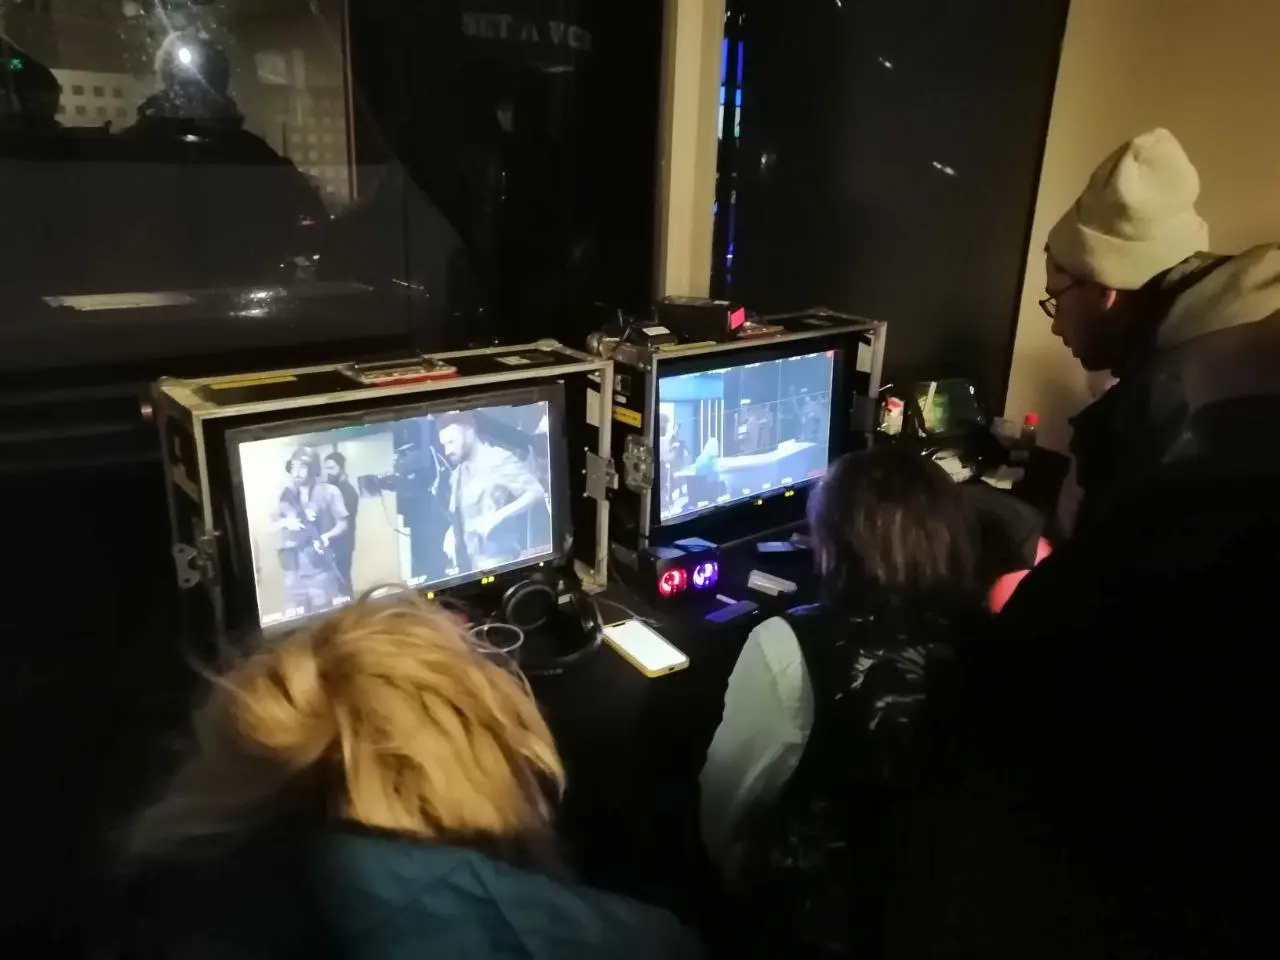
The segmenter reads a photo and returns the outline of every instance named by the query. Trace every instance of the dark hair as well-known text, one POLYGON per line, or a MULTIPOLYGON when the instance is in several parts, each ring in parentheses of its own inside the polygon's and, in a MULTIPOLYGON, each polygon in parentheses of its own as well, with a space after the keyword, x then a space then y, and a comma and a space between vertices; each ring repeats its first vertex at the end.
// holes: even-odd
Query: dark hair
POLYGON ((346 457, 340 452, 335 451, 330 453, 325 456, 325 461, 330 461, 336 464, 340 470, 345 471, 346 467, 346 457))
POLYGON ((831 465, 821 485, 810 499, 810 527, 826 601, 842 606, 871 595, 895 604, 951 604, 972 596, 975 589, 975 531, 962 493, 941 467, 917 453, 894 447, 881 447, 844 456, 831 465))
POLYGON ((308 447, 299 447, 291 455, 286 465, 287 470, 291 472, 295 463, 300 462, 307 464, 310 476, 313 480, 319 476, 320 458, 316 451, 308 447))
POLYGON ((476 421, 473 414, 465 411, 451 412, 440 415, 437 419, 437 432, 442 431, 447 427, 456 425, 474 431, 476 427, 476 421))

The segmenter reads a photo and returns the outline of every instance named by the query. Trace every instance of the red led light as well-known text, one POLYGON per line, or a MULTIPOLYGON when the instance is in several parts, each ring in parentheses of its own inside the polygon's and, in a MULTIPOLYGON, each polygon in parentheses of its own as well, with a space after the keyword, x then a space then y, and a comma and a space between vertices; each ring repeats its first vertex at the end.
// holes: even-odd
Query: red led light
POLYGON ((659 578, 657 588, 660 595, 665 598, 684 591, 688 585, 688 574, 681 568, 672 568, 662 573, 659 578))

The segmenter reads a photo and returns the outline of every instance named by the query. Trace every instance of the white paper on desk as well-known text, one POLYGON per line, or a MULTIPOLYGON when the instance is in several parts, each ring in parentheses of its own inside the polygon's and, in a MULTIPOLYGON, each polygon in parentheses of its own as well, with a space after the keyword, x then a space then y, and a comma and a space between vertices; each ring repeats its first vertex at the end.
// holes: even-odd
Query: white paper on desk
POLYGON ((941 453, 933 457, 934 462, 941 466, 952 480, 958 482, 969 479, 972 475, 973 471, 962 462, 958 456, 950 453, 941 453))
POLYGON ((1008 490, 1025 476, 1024 468, 1002 465, 991 472, 982 476, 982 480, 989 485, 997 489, 1008 490))

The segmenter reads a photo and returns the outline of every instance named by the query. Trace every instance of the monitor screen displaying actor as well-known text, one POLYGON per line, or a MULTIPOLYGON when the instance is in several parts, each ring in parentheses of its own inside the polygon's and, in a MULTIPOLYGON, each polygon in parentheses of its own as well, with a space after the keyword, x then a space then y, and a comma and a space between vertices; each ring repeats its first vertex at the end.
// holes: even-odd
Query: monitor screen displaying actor
POLYGON ((445 414, 436 421, 439 444, 449 468, 448 493, 449 523, 442 546, 453 570, 460 574, 492 570, 525 558, 548 552, 551 546, 550 514, 547 490, 548 437, 546 431, 547 404, 535 404, 522 419, 509 415, 522 412, 518 408, 445 414), (527 421, 525 430, 516 425, 518 418, 527 421), (532 425, 528 413, 536 416, 532 425))
POLYGON ((437 587, 522 562, 541 560, 553 552, 549 490, 551 482, 549 466, 548 402, 519 405, 505 405, 413 417, 390 424, 395 444, 395 468, 384 476, 358 476, 358 487, 366 496, 383 496, 394 490, 405 538, 402 544, 402 579, 413 586, 437 587))
POLYGON ((278 556, 284 576, 286 615, 291 611, 315 612, 332 608, 350 597, 350 586, 341 569, 336 542, 350 531, 351 515, 338 488, 323 480, 320 455, 311 448, 299 447, 288 460, 289 481, 282 489, 270 516, 273 529, 280 533, 278 556))
POLYGON ((240 444, 241 472, 261 623, 266 626, 337 608, 374 587, 396 583, 433 588, 480 575, 524 561, 534 562, 554 554, 550 496, 549 403, 544 401, 357 424, 304 434, 249 441, 240 444))
POLYGON ((349 475, 354 471, 391 472, 396 454, 389 426, 373 425, 244 442, 240 445, 239 456, 260 621, 265 626, 337 608, 371 587, 402 580, 399 542, 403 537, 397 521, 394 496, 379 510, 364 509, 357 487, 349 475))

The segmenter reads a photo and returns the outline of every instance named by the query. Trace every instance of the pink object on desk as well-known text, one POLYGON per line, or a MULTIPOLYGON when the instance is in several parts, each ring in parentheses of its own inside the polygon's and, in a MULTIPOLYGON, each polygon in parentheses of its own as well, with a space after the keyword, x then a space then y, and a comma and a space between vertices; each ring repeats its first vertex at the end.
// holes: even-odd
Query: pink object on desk
MULTIPOLYGON (((1007 603, 1024 578, 1030 573, 1030 569, 1023 569, 1004 575, 997 579, 988 596, 988 607, 992 613, 999 613, 1007 603)), ((1052 553, 1052 546, 1042 537, 1038 539, 1035 560, 1037 565, 1052 553)))

